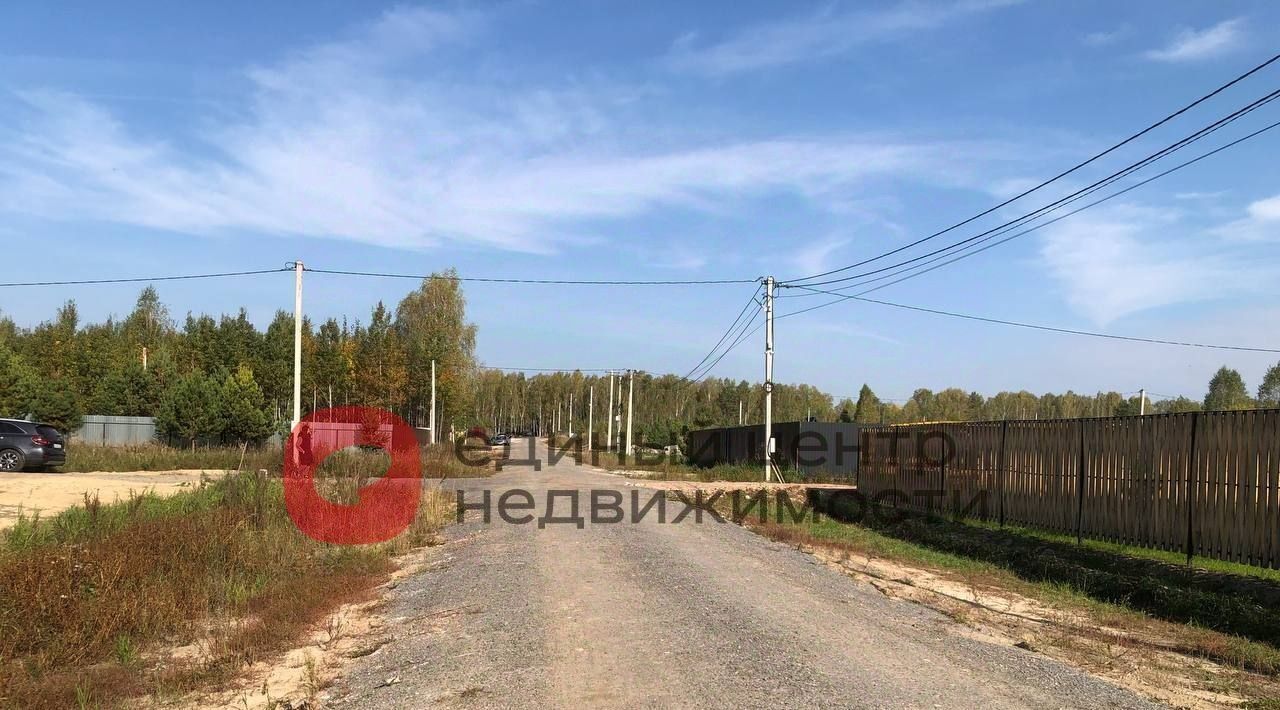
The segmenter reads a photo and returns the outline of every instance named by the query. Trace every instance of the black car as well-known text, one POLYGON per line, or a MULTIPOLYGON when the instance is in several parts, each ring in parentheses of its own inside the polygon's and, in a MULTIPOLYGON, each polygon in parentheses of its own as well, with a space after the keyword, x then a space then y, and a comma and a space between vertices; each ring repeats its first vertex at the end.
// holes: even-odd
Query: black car
POLYGON ((24 469, 39 469, 56 467, 65 463, 66 455, 64 437, 53 426, 21 420, 0 419, 0 471, 20 471, 24 469))

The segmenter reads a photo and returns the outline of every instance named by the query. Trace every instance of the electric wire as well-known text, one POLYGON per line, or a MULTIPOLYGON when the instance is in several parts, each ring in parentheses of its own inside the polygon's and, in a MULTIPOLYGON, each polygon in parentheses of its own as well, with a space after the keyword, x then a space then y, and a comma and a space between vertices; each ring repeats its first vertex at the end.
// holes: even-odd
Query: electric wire
POLYGON ((158 276, 148 277, 130 277, 76 280, 52 281, 16 282, 0 283, 0 287, 27 287, 93 285, 152 282, 162 282, 220 278, 247 276, 282 272, 292 269, 288 268, 267 269, 212 273, 158 276))
MULTIPOLYGON (((1111 334, 1026 323, 903 304, 851 295, 825 291, 825 293, 839 297, 843 300, 853 300, 913 311, 994 324, 1011 326, 1066 334, 1134 342, 1211 349, 1267 353, 1280 353, 1280 349, 1232 345, 1211 344, 1111 334)), ((795 287, 823 291, 808 286, 795 287)))
MULTIPOLYGON (((943 254, 902 270, 838 288, 832 292, 842 294, 850 290, 895 277, 899 278, 855 294, 861 296, 925 274, 953 263, 973 256, 1017 238, 1051 225, 1085 210, 1095 207, 1237 145, 1279 127, 1280 120, 1127 187, 1049 220, 1037 224, 979 248, 974 247, 1002 235, 1007 234, 1009 230, 993 234, 968 246, 957 254, 943 254), (944 260, 942 264, 935 263, 944 260)), ((787 314, 795 315, 840 302, 833 301, 787 314)), ((796 296, 815 296, 823 293, 811 291, 796 296)), ((784 288, 791 288, 790 284, 779 284, 784 288)))
POLYGON ((631 286, 667 286, 744 284, 756 282, 760 279, 712 279, 690 280, 583 280, 561 279, 530 279, 509 277, 472 277, 452 276, 440 274, 422 275, 328 269, 305 267, 305 272, 334 275, 422 280, 430 278, 438 278, 461 282, 539 285, 631 286))
POLYGON ((680 379, 687 380, 705 364, 716 352, 729 336, 737 327, 739 323, 753 305, 759 305, 756 297, 761 287, 757 286, 737 316, 713 347, 692 369, 680 379))
MULTIPOLYGON (((1012 229, 1043 216, 1106 187, 1123 178, 1179 150, 1200 140, 1225 126, 1280 97, 1279 88, 1174 143, 1114 173, 1072 193, 1030 212, 992 228, 935 250, 886 266, 852 275, 821 281, 810 281, 807 285, 818 286, 847 282, 894 269, 949 251, 989 236, 996 236, 1004 230, 1012 229)), ((874 261, 902 250, 899 248, 831 273, 874 261)), ((809 280, 812 276, 801 279, 782 282, 783 286, 809 280)))
POLYGON ((1280 54, 1276 54, 1268 59, 1179 109, 1106 149, 1038 184, 1004 201, 966 219, 915 241, 860 262, 793 280, 794 281, 807 281, 846 271, 906 250, 942 235, 946 234, 994 212, 1079 170, 1156 129, 1280 60, 1280 54))

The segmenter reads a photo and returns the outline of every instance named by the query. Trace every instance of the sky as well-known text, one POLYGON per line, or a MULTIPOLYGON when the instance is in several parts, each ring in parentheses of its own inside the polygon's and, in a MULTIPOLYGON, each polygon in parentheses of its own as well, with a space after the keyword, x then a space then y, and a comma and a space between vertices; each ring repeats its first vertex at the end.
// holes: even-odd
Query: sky
MULTIPOLYGON (((8 247, 4 282, 150 276, 278 268, 297 259, 314 268, 425 275, 451 267, 471 277, 635 280, 796 279, 868 259, 980 213, 1156 121, 1275 54, 1280 44, 1280 6, 1270 2, 1146 3, 943 0, 938 2, 670 3, 541 2, 390 4, 367 2, 7 2, 0 11, 0 239, 8 247)), ((1280 348, 1280 178, 1278 129, 983 253, 875 292, 877 299, 1011 320, 1131 336, 1280 348)), ((1029 331, 845 301, 777 321, 775 377, 850 396, 866 381, 884 398, 907 398, 916 387, 1081 392, 1139 390, 1198 398, 1220 365, 1239 368, 1251 388, 1280 356, 1120 342, 1029 331)), ((755 284, 621 287, 465 284, 481 362, 496 367, 637 369, 685 374, 708 352, 751 297, 755 284)), ((1105 159, 902 256, 969 237, 1079 189, 1280 87, 1279 62, 1105 159)), ((259 325, 293 304, 291 273, 156 285, 172 314, 246 310, 259 325)), ((72 298, 87 321, 128 313, 142 284, 1 289, 0 312, 29 327, 72 298)), ((307 315, 365 320, 378 299, 394 304, 415 282, 308 273, 305 286, 307 315)), ((1280 119, 1278 103, 1269 104, 1115 188, 1120 188, 1280 119)), ((715 375, 754 380, 763 377, 763 333, 755 333, 718 363, 715 375)), ((782 288, 779 316, 831 299, 782 288)))

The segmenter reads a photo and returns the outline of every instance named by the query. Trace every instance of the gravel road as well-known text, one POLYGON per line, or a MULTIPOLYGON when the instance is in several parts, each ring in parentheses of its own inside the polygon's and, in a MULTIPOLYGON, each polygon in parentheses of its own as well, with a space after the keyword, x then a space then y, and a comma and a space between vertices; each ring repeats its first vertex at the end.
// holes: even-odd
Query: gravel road
MULTIPOLYGON (((793 549, 711 518, 659 524, 652 513, 641 524, 516 525, 503 522, 495 512, 489 525, 475 512, 450 531, 450 542, 434 550, 434 565, 391 589, 388 613, 393 640, 358 663, 332 688, 330 706, 366 708, 449 707, 476 708, 529 707, 711 708, 776 707, 941 708, 1147 708, 1156 706, 1126 691, 1028 651, 971 640, 957 633, 956 623, 926 608, 888 598, 793 549)), ((456 482, 475 501, 487 487, 495 504, 503 491, 519 487, 533 492, 541 516, 549 489, 579 489, 586 516, 589 490, 632 491, 617 479, 565 461, 549 467, 542 449, 543 470, 510 466, 493 478, 456 482)), ((668 503, 668 521, 683 506, 668 503)), ((557 514, 568 508, 558 500, 557 514)))

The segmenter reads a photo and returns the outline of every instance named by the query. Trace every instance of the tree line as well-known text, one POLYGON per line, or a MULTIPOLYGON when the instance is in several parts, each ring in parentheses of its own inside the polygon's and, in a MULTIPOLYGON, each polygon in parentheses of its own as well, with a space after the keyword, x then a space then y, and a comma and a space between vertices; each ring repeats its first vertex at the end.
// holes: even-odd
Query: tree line
MULTIPOLYGON (((0 416, 28 416, 74 431, 85 414, 155 417, 162 436, 174 444, 261 442, 274 433, 286 433, 292 414, 293 316, 279 310, 265 329, 257 329, 243 309, 233 315, 188 314, 180 324, 173 319, 153 287, 146 287, 126 318, 82 324, 74 301, 62 305, 51 320, 26 329, 0 316, 0 416)), ((303 321, 303 410, 351 404, 389 409, 416 426, 430 421, 431 361, 436 361, 436 414, 442 432, 479 426, 498 431, 585 431, 589 421, 601 442, 607 429, 610 376, 602 373, 564 372, 531 375, 483 368, 475 359, 476 326, 466 320, 466 299, 452 269, 429 277, 392 308, 377 302, 366 320, 303 321)), ((956 388, 916 390, 905 402, 882 399, 865 383, 856 398, 836 398, 808 384, 774 384, 774 421, 816 420, 895 424, 906 422, 1095 417, 1137 414, 1143 406, 1135 393, 1062 393, 1001 392, 991 396, 956 388)), ((763 394, 760 383, 711 377, 694 383, 674 375, 637 372, 634 376, 634 441, 655 446, 681 443, 690 429, 762 422, 763 394)), ((1182 397, 1145 402, 1148 413, 1280 406, 1280 366, 1270 367, 1253 397, 1238 372, 1223 366, 1212 378, 1202 401, 1182 397)), ((629 380, 625 372, 614 377, 614 417, 624 415, 629 380)))
MULTIPOLYGON (((279 310, 264 330, 257 329, 243 308, 235 315, 187 314, 182 323, 174 322, 153 286, 143 289, 128 317, 82 324, 74 300, 61 305, 52 319, 30 328, 20 328, 9 318, 0 316, 0 416, 29 417, 54 424, 66 432, 78 427, 84 415, 154 416, 161 435, 175 444, 261 442, 274 433, 286 431, 292 417, 293 314, 279 310)), ((302 331, 304 413, 320 407, 359 404, 385 408, 415 422, 427 420, 431 390, 430 361, 437 361, 436 401, 442 410, 465 411, 471 394, 476 328, 465 320, 465 301, 454 271, 430 276, 391 309, 379 301, 365 322, 331 318, 317 324, 304 317, 302 331)))

